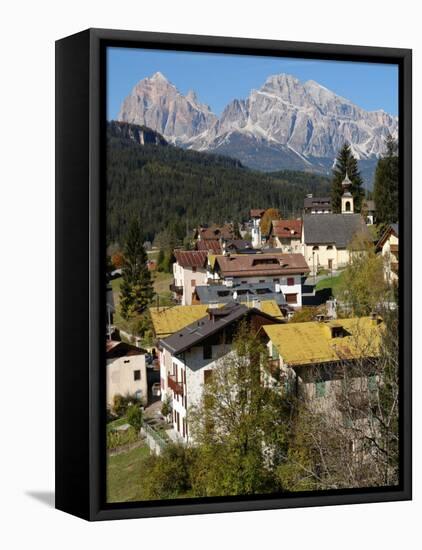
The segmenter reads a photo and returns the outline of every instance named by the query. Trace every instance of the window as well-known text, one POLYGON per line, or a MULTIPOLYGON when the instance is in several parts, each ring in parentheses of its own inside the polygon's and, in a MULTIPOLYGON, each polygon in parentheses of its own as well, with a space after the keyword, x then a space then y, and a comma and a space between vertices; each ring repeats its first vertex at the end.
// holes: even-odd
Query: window
POLYGON ((265 279, 261 280, 259 280, 259 283, 265 283, 265 279))
POLYGON ((333 246, 331 245, 329 245, 325 248, 328 250, 333 250, 333 246))
POLYGON ((195 273, 196 273, 197 268, 195 267, 197 266, 193 266, 192 268, 192 272, 195 273))
POLYGON ((242 283, 240 284, 247 284, 247 281, 245 280, 240 282, 242 283))
POLYGON ((335 326, 331 328, 331 334, 332 338, 342 338, 344 335, 344 331, 342 326, 335 326))
POLYGON ((141 400, 142 396, 142 392, 143 391, 139 390, 135 392, 135 399, 139 401, 141 400))
POLYGON ((287 280, 287 285, 289 286, 293 286, 295 283, 294 277, 288 277, 287 280))
POLYGON ((285 297, 287 304, 297 304, 297 294, 285 294, 285 297))
POLYGON ((326 386, 325 381, 319 381, 315 383, 315 394, 317 398, 320 398, 325 397, 326 393, 326 386))
POLYGON ((133 371, 134 376, 134 380, 136 381, 141 379, 141 375, 140 370, 137 370, 133 371))
POLYGON ((315 245, 316 246, 313 246, 312 250, 314 251, 318 251, 319 250, 319 246, 315 245))
POLYGON ((203 348, 203 359, 211 359, 212 357, 212 346, 208 345, 204 345, 203 348))
POLYGON ((279 352, 277 348, 273 343, 272 346, 272 359, 277 360, 279 357, 279 352))
POLYGON ((351 205, 349 201, 348 200, 345 204, 345 210, 346 212, 350 212, 351 208, 351 205))
POLYGON ((280 279, 278 278, 274 278, 273 281, 275 283, 280 283, 280 279))

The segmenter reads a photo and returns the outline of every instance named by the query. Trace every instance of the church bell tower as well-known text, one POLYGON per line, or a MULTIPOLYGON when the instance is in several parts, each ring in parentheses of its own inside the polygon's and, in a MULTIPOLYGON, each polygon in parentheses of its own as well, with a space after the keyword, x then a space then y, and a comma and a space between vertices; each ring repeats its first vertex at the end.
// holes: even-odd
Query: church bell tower
POLYGON ((341 214, 347 214, 354 213, 354 206, 353 197, 350 191, 352 183, 348 176, 347 171, 345 177, 342 183, 343 193, 341 199, 341 214))

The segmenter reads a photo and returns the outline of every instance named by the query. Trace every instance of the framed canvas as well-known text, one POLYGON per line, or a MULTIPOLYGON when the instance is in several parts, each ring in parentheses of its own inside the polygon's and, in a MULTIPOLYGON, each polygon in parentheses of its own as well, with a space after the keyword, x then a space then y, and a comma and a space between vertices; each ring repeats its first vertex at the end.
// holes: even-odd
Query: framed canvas
POLYGON ((56 508, 89 520, 97 520, 390 501, 411 499, 411 50, 400 49, 91 29, 56 42, 56 508))

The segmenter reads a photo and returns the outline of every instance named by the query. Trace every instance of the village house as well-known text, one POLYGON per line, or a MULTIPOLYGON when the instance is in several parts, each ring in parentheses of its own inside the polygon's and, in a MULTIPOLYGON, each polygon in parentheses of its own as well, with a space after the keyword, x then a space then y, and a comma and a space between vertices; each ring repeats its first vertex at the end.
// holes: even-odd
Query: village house
POLYGON ((199 241, 219 241, 220 238, 227 239, 231 239, 235 238, 235 234, 233 226, 231 223, 226 223, 222 225, 213 224, 209 226, 201 226, 196 229, 194 233, 194 240, 199 241))
POLYGON ((261 228, 261 220, 265 212, 265 209, 250 209, 250 216, 252 225, 251 232, 252 240, 252 244, 254 248, 260 248, 262 243, 261 228))
POLYGON ((394 224, 390 224, 376 245, 376 250, 381 253, 384 260, 384 276, 387 283, 392 284, 398 282, 399 266, 399 227, 398 222, 394 224))
MULTIPOLYGON (((327 410, 334 413, 346 381, 350 384, 352 398, 356 390, 356 398, 359 394, 364 398, 368 388, 374 388, 377 382, 376 366, 379 353, 380 339, 383 322, 378 316, 343 319, 324 322, 315 321, 272 326, 263 326, 260 333, 267 346, 273 372, 284 384, 285 389, 304 399, 317 410, 327 410)), ((341 415, 341 409, 336 414, 341 415)))
POLYGON ((179 438, 185 442, 191 441, 190 436, 188 412, 190 406, 199 404, 202 396, 203 387, 211 378, 213 369, 218 365, 219 360, 233 352, 232 347, 233 340, 241 322, 245 319, 255 334, 264 325, 283 322, 257 309, 236 303, 229 303, 222 307, 208 308, 207 315, 159 342, 160 354, 161 400, 171 400, 173 427, 179 438))
POLYGON ((303 216, 302 237, 303 254, 310 267, 312 274, 316 274, 320 268, 332 271, 347 265, 349 261, 349 247, 354 237, 358 234, 370 239, 369 231, 365 222, 361 215, 354 213, 354 201, 350 190, 351 182, 346 173, 343 183, 343 194, 341 198, 341 214, 307 214, 303 216))
POLYGON ((112 407, 114 396, 118 394, 124 396, 128 395, 139 400, 146 406, 148 397, 146 363, 145 356, 146 350, 134 346, 121 341, 107 340, 106 345, 106 368, 107 406, 112 407))
POLYGON ((281 252, 288 253, 302 253, 302 247, 301 241, 302 235, 302 220, 298 219, 299 220, 273 220, 271 224, 268 240, 270 246, 281 250, 281 252))
POLYGON ((209 257, 209 269, 213 284, 219 284, 232 288, 238 285, 272 283, 277 284, 277 291, 282 293, 287 304, 295 308, 300 308, 302 304, 302 278, 309 273, 309 268, 302 254, 263 253, 243 254, 209 257))
POLYGON ((179 302, 183 305, 191 305, 194 292, 197 285, 203 285, 207 283, 207 260, 208 252, 204 250, 185 251, 181 250, 174 250, 175 261, 173 264, 173 275, 174 279, 172 284, 170 285, 170 289, 173 293, 175 300, 179 302))
POLYGON ((331 198, 329 197, 315 197, 314 198, 312 194, 308 194, 304 201, 304 206, 303 210, 304 214, 328 214, 332 213, 331 198))

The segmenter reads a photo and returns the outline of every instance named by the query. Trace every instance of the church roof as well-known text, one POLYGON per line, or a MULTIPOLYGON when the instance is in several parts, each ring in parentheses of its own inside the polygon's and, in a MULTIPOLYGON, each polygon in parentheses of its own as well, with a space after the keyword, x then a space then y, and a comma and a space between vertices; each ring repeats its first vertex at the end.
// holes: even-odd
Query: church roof
POLYGON ((369 231, 363 219, 360 214, 311 214, 303 216, 304 237, 304 241, 306 245, 329 244, 335 244, 337 248, 345 248, 348 246, 355 234, 360 232, 369 237, 369 231))

